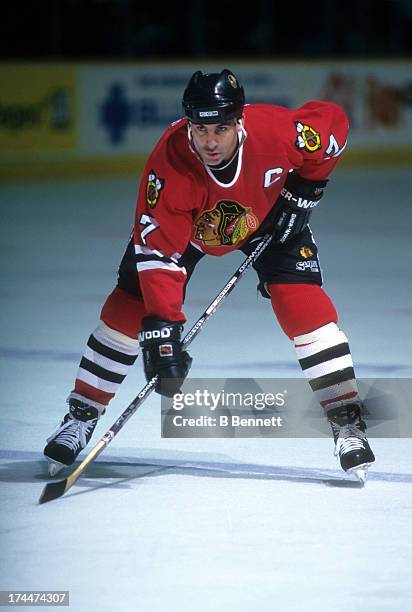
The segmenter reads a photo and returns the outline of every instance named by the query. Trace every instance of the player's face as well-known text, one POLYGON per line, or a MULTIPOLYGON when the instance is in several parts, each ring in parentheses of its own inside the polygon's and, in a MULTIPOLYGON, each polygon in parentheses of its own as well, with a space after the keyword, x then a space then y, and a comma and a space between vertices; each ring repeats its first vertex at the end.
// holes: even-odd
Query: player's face
POLYGON ((229 160, 235 151, 238 140, 238 125, 234 120, 230 122, 219 124, 190 124, 192 136, 195 147, 203 162, 211 166, 218 165, 227 160, 229 160))

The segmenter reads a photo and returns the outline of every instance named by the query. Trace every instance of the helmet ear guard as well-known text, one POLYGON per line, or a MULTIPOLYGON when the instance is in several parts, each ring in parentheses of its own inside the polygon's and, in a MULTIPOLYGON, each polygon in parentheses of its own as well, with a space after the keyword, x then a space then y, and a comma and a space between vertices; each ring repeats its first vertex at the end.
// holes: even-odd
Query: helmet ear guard
POLYGON ((241 119, 245 102, 245 97, 243 88, 232 71, 225 69, 218 73, 213 73, 209 74, 196 71, 190 79, 184 93, 182 103, 184 115, 193 123, 208 124, 224 123, 232 119, 241 119))

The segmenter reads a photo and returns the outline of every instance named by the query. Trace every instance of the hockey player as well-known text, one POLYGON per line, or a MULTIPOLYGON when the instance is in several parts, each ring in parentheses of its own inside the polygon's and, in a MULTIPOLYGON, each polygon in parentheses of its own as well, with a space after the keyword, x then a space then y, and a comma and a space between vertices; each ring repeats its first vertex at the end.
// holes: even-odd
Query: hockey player
POLYGON ((63 467, 71 465, 89 441, 98 420, 134 362, 141 347, 145 373, 148 380, 158 374, 157 393, 170 396, 179 391, 191 365, 191 357, 182 347, 181 338, 185 316, 182 309, 186 285, 198 261, 205 255, 222 256, 235 249, 250 253, 263 234, 269 230, 273 233, 273 241, 254 265, 262 295, 269 299, 281 327, 294 344, 299 362, 330 423, 341 468, 363 480, 374 457, 367 440, 353 364, 347 338, 337 324, 338 318, 334 305, 323 289, 317 246, 309 226, 311 214, 320 202, 329 177, 346 145, 348 122, 343 110, 335 104, 314 100, 294 110, 272 105, 245 105, 244 90, 234 73, 226 69, 219 73, 205 74, 198 70, 191 78, 183 95, 184 118, 172 124, 162 136, 149 158, 140 184, 133 235, 120 265, 117 285, 103 306, 100 323, 90 337, 78 371, 74 387, 68 398, 69 410, 61 424, 48 440, 44 452, 49 461, 49 471, 53 475, 63 467))

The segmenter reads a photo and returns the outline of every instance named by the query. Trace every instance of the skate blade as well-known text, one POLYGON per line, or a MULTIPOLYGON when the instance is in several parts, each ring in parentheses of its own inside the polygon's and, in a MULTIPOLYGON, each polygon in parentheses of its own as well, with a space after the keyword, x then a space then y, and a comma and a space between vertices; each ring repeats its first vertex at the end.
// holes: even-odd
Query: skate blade
POLYGON ((353 475, 357 478, 360 483, 364 485, 367 479, 368 471, 368 469, 370 465, 370 463, 366 463, 347 470, 347 473, 353 475))
POLYGON ((48 458, 47 457, 48 465, 48 472, 50 477, 54 477, 55 476, 63 469, 68 466, 64 464, 55 460, 48 458))

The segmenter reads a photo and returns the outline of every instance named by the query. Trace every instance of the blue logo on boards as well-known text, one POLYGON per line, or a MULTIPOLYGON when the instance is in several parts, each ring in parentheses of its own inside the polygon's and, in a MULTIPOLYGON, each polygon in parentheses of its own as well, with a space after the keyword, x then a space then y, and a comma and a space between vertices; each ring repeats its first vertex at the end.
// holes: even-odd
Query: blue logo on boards
POLYGON ((120 145, 125 139, 127 131, 130 127, 149 128, 167 127, 171 123, 180 117, 176 113, 167 113, 167 109, 161 108, 159 104, 159 100, 152 97, 140 98, 132 99, 128 96, 126 88, 123 84, 116 82, 109 85, 108 94, 101 104, 99 110, 99 121, 105 130, 111 143, 116 146, 120 145))
MULTIPOLYGON (((147 76, 139 78, 135 84, 137 91, 144 94, 140 97, 130 97, 127 84, 117 81, 109 83, 106 95, 99 106, 99 123, 107 134, 109 142, 114 146, 121 146, 126 139, 128 130, 133 127, 143 129, 164 129, 170 124, 181 117, 179 87, 182 91, 187 77, 173 75, 147 76), (148 88, 157 93, 146 92, 148 88)), ((286 97, 263 95, 248 98, 248 103, 263 103, 278 104, 289 107, 291 106, 291 100, 286 97)))

